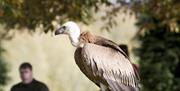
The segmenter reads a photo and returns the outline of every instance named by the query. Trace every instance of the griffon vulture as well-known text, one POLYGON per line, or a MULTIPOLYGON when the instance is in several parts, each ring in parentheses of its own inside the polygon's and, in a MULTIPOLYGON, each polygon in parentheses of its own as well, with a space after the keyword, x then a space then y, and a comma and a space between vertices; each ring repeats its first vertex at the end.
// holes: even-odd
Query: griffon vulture
POLYGON ((69 21, 61 26, 60 28, 55 31, 55 35, 61 34, 65 34, 68 35, 71 42, 73 46, 77 48, 74 55, 75 61, 78 66, 83 73, 93 82, 97 85, 99 86, 101 91, 139 91, 138 87, 139 79, 138 72, 133 67, 128 57, 116 43, 112 42, 112 41, 99 36, 93 35, 92 33, 88 32, 84 32, 80 33, 80 29, 76 23, 71 21, 69 21))

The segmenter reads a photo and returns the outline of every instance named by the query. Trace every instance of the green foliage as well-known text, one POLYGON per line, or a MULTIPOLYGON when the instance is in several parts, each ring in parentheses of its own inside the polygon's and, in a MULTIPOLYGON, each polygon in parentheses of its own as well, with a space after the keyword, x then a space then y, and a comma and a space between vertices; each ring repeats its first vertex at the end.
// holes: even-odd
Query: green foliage
POLYGON ((144 17, 148 17, 149 15, 152 17, 156 17, 156 18, 160 23, 157 25, 151 22, 142 22, 140 28, 146 28, 151 29, 160 26, 168 25, 173 31, 179 31, 175 28, 177 27, 177 22, 180 21, 179 19, 180 15, 180 5, 179 0, 130 0, 132 1, 128 2, 125 0, 119 0, 114 4, 112 3, 108 0, 0 0, 0 23, 5 24, 7 28, 20 28, 25 27, 30 29, 33 30, 38 26, 43 26, 45 33, 49 30, 53 30, 53 21, 57 21, 57 23, 61 23, 68 20, 78 21, 82 22, 86 24, 90 23, 90 22, 92 18, 92 12, 97 12, 102 5, 105 5, 110 8, 106 11, 103 11, 107 14, 101 18, 103 19, 101 20, 107 21, 107 29, 111 28, 113 25, 117 25, 113 17, 117 16, 118 11, 122 9, 123 6, 123 10, 131 9, 133 11, 129 13, 137 16, 139 21, 140 20, 144 17))
POLYGON ((137 17, 138 20, 137 25, 140 29, 139 33, 138 34, 138 40, 141 42, 140 47, 135 49, 135 52, 140 59, 139 63, 140 65, 140 74, 142 86, 142 91, 180 91, 180 78, 175 78, 174 73, 175 73, 175 69, 177 65, 180 60, 180 30, 179 32, 180 26, 180 17, 178 13, 180 13, 180 4, 178 0, 133 0, 135 1, 132 6, 132 10, 136 13, 137 17))
POLYGON ((4 61, 2 57, 2 53, 5 51, 1 48, 3 47, 0 47, 0 91, 2 91, 2 86, 3 88, 4 84, 5 86, 8 80, 7 72, 8 73, 7 65, 4 61))
POLYGON ((152 30, 146 31, 144 35, 139 36, 139 40, 141 41, 141 47, 136 49, 136 53, 140 58, 140 72, 142 87, 142 91, 180 91, 180 79, 174 77, 174 71, 177 65, 177 64, 180 60, 180 33, 172 32, 169 31, 169 28, 163 27, 161 27, 154 30, 152 30))
POLYGON ((43 25, 45 32, 46 32, 49 30, 53 30, 53 26, 52 21, 55 20, 59 22, 57 23, 61 23, 68 20, 79 21, 80 21, 87 24, 90 20, 92 17, 91 13, 93 12, 91 11, 98 11, 100 5, 105 4, 108 6, 110 3, 109 4, 108 0, 1 0, 0 3, 0 23, 6 24, 8 28, 17 28, 26 27, 33 30, 38 26, 43 25))
POLYGON ((171 31, 179 31, 178 25, 177 25, 180 20, 180 4, 179 0, 131 0, 133 1, 132 4, 131 8, 134 12, 138 18, 138 24, 141 29, 145 29, 144 28, 148 30, 149 29, 154 29, 158 27, 162 27, 164 26, 169 27, 171 31), (158 23, 153 21, 154 20, 158 21, 158 23), (152 18, 154 19, 151 19, 152 18))

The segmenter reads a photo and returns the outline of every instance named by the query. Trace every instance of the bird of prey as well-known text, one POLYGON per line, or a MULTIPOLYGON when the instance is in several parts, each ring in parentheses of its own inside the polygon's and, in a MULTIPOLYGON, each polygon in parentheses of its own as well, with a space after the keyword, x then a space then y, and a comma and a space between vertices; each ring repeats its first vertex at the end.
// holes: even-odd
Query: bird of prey
POLYGON ((83 73, 93 82, 98 86, 99 86, 101 91, 139 91, 138 85, 139 81, 139 76, 137 71, 132 65, 130 61, 128 56, 126 54, 117 44, 112 41, 107 39, 100 36, 97 36, 87 31, 81 33, 79 26, 74 22, 73 21, 69 21, 64 24, 59 28, 55 31, 55 35, 63 34, 68 35, 69 38, 73 46, 77 48, 74 55, 75 61, 78 66, 83 73))

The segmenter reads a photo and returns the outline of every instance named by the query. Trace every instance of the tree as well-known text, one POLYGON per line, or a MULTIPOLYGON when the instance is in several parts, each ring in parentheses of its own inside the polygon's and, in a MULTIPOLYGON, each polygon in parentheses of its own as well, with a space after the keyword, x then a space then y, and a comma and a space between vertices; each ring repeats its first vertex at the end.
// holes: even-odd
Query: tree
POLYGON ((137 24, 140 28, 142 30, 154 29, 158 27, 169 27, 170 29, 170 31, 179 32, 180 14, 179 16, 180 10, 180 4, 179 0, 147 0, 134 0, 133 4, 131 8, 134 12, 136 15, 138 20, 137 24))
POLYGON ((108 6, 111 3, 107 1, 109 0, 1 0, 0 3, 0 23, 5 24, 7 28, 20 28, 25 27, 31 29, 29 30, 33 30, 38 26, 43 26, 45 32, 47 32, 49 30, 53 30, 53 24, 52 24, 54 20, 58 22, 59 23, 61 23, 67 20, 80 21, 86 24, 89 23, 89 22, 92 17, 91 13, 94 11, 98 11, 100 5, 105 4, 108 6))
POLYGON ((137 56, 139 56, 140 71, 142 87, 142 91, 179 91, 180 89, 180 78, 176 77, 175 78, 174 72, 175 74, 175 69, 177 66, 178 62, 180 62, 180 54, 179 56, 180 48, 180 31, 179 33, 180 25, 180 17, 178 13, 180 13, 180 2, 177 0, 144 0, 140 3, 135 3, 132 7, 134 11, 137 15, 137 19, 138 19, 137 25, 140 29, 137 35, 137 39, 141 42, 139 48, 135 48, 135 52, 137 56))
POLYGON ((179 91, 180 89, 180 78, 176 78, 174 74, 175 73, 175 69, 178 63, 179 61, 180 63, 180 53, 179 55, 180 49, 180 33, 172 32, 170 32, 168 28, 164 27, 160 27, 152 30, 146 31, 144 35, 139 36, 139 40, 141 41, 141 47, 136 49, 136 53, 140 58, 140 72, 142 87, 142 91, 179 91))
POLYGON ((2 89, 4 85, 6 85, 9 78, 7 74, 8 72, 8 70, 6 62, 5 63, 2 57, 2 52, 4 52, 4 48, 3 50, 1 46, 0 48, 0 91, 4 91, 2 89))

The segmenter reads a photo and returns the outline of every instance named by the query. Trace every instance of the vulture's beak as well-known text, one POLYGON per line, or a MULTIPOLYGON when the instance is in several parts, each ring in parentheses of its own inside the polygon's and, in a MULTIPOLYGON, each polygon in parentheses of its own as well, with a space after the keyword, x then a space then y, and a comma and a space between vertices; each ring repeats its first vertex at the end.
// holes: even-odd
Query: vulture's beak
POLYGON ((55 31, 55 35, 63 34, 65 30, 63 30, 65 29, 61 27, 55 31))

